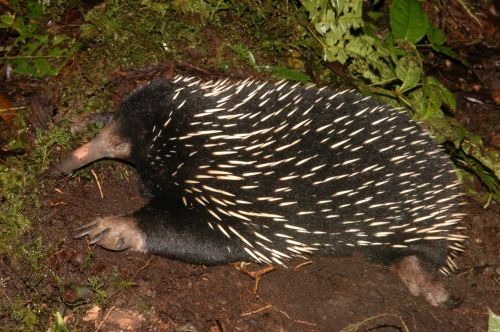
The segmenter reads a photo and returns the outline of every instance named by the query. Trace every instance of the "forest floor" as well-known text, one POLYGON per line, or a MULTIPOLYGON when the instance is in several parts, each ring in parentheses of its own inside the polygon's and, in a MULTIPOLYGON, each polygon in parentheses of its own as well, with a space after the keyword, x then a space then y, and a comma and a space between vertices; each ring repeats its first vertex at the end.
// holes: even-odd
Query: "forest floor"
MULTIPOLYGON (((0 331, 24 331, 26 326, 42 331, 54 324, 54 312, 60 313, 70 331, 208 331, 212 332, 253 331, 486 331, 488 322, 488 309, 500 314, 500 206, 493 201, 484 209, 487 194, 477 181, 466 178, 468 192, 464 233, 469 237, 464 255, 457 259, 458 270, 449 277, 439 276, 451 292, 464 300, 456 309, 433 308, 422 298, 411 296, 405 286, 389 267, 372 264, 359 255, 351 257, 311 257, 307 260, 293 260, 287 269, 278 266, 262 275, 258 283, 247 272, 266 268, 253 263, 242 270, 241 265, 209 266, 192 265, 152 255, 124 252, 111 252, 89 244, 87 239, 74 239, 75 229, 99 217, 131 212, 147 202, 140 194, 138 180, 134 168, 114 161, 102 161, 89 166, 70 177, 35 181, 35 188, 23 189, 26 197, 37 196, 23 210, 31 225, 22 236, 18 254, 0 255, 0 331)), ((172 33, 176 54, 156 61, 150 66, 133 64, 135 69, 121 70, 121 65, 112 70, 104 69, 111 61, 123 61, 118 55, 122 50, 96 58, 93 53, 120 40, 110 42, 102 37, 108 32, 95 17, 103 15, 105 24, 117 23, 105 16, 107 10, 118 3, 108 1, 94 7, 92 15, 84 19, 100 28, 93 44, 87 41, 87 49, 76 56, 58 77, 41 80, 18 78, 9 81, 0 76, 0 96, 5 95, 16 105, 27 105, 29 146, 27 156, 37 147, 36 132, 72 123, 73 147, 78 147, 89 134, 87 124, 92 118, 91 111, 111 109, 134 87, 155 77, 171 77, 176 73, 197 75, 206 78, 217 78, 222 76, 267 78, 264 71, 256 71, 239 50, 258 48, 264 36, 238 26, 239 17, 224 16, 220 26, 190 27, 198 21, 192 17, 181 23, 178 13, 169 23, 187 35, 178 36, 172 33), (186 41, 201 44, 196 47, 187 46, 186 41)), ((500 150, 499 46, 471 45, 460 51, 475 68, 475 72, 445 58, 433 58, 428 69, 457 95, 458 110, 454 116, 460 123, 479 135, 488 146, 500 150), (483 86, 477 82, 475 76, 483 78, 483 86)), ((78 30, 84 21, 83 15, 70 12, 65 15, 64 29, 78 30)), ((54 153, 42 157, 56 159, 71 151, 55 143, 54 153)), ((135 36, 134 42, 122 44, 134 50, 144 41, 135 36)), ((261 54, 260 61, 272 63, 273 56, 261 54)), ((3 141, 4 123, 0 123, 0 148, 3 141)), ((0 204, 11 204, 8 197, 0 196, 0 204)), ((146 62, 148 55, 139 54, 134 57, 146 62)), ((287 25, 285 32, 269 29, 274 34, 289 32, 287 25)), ((124 19, 131 27, 138 22, 124 19)), ((462 35, 449 37, 460 41, 462 35)), ((120 36, 116 29, 110 36, 120 36)), ((5 160, 0 153, 0 167, 5 160)), ((19 155, 19 163, 26 161, 19 155)))
MULTIPOLYGON (((498 256, 500 249, 499 206, 495 204, 486 210, 472 200, 467 208, 466 233, 471 239, 465 255, 457 260, 459 270, 449 278, 442 278, 452 292, 464 299, 459 307, 451 310, 431 307, 424 299, 411 296, 396 274, 386 267, 369 263, 360 256, 346 258, 314 257, 307 261, 299 260, 293 261, 288 269, 278 268, 263 275, 254 293, 255 280, 232 265, 210 267, 187 264, 151 255, 122 252, 110 252, 97 247, 89 246, 86 239, 72 239, 73 229, 98 217, 132 211, 144 203, 144 199, 139 195, 136 176, 125 166, 115 167, 109 164, 95 167, 101 188, 93 181, 83 181, 77 178, 54 181, 46 187, 40 210, 35 212, 44 220, 32 233, 58 245, 44 262, 46 277, 38 287, 46 292, 47 305, 61 303, 61 297, 66 305, 65 314, 68 325, 76 329, 108 331, 124 330, 145 331, 337 331, 360 324, 360 331, 405 331, 405 326, 411 331, 484 331, 487 326, 487 307, 499 313, 498 256), (63 283, 55 278, 64 278, 63 283), (116 177, 117 172, 125 176, 116 177)), ((4 266, 4 277, 11 278, 5 291, 10 294, 29 291, 23 281, 23 271, 11 270, 4 266)), ((252 265, 246 269, 257 270, 262 266, 252 265)))

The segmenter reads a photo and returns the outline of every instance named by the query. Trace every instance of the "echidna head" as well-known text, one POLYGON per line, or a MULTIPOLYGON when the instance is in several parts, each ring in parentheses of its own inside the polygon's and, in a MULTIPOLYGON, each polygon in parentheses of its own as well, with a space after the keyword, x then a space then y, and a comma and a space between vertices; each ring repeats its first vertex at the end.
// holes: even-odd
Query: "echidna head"
POLYGON ((151 89, 138 89, 125 99, 106 127, 91 141, 77 149, 65 159, 56 165, 50 172, 57 173, 67 174, 92 162, 104 158, 115 158, 130 161, 133 163, 138 163, 137 157, 143 155, 144 148, 143 143, 151 140, 152 130, 163 114, 160 110, 168 110, 171 106, 167 98, 171 85, 166 81, 160 80, 150 85, 151 89))
POLYGON ((120 106, 119 110, 115 113, 112 122, 116 125, 115 132, 118 138, 124 142, 130 144, 129 158, 124 158, 134 162, 135 158, 144 154, 144 146, 145 142, 151 142, 154 135, 154 128, 161 122, 165 115, 165 113, 174 108, 171 101, 168 97, 172 89, 171 83, 164 80, 159 80, 149 85, 149 89, 137 89, 124 100, 120 106))

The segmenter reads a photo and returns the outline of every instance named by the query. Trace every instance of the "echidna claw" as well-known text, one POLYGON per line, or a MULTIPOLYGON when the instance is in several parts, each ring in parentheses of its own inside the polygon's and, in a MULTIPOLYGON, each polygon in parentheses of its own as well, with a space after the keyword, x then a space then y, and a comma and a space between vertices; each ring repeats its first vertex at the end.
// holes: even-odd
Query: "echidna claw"
POLYGON ((104 229, 96 235, 90 239, 89 243, 93 245, 94 244, 98 243, 104 235, 108 232, 109 232, 109 229, 104 229))
POLYGON ((89 244, 93 245, 96 244, 104 248, 115 251, 119 251, 127 249, 138 251, 145 251, 145 238, 143 233, 139 230, 135 221, 130 218, 119 216, 111 216, 113 217, 99 218, 91 222, 76 229, 77 233, 73 238, 81 238, 87 236, 89 237, 89 244))
POLYGON ((86 224, 75 229, 76 232, 79 232, 73 237, 76 238, 81 238, 87 235, 89 235, 93 228, 97 226, 99 223, 101 219, 99 218, 90 223, 86 224))

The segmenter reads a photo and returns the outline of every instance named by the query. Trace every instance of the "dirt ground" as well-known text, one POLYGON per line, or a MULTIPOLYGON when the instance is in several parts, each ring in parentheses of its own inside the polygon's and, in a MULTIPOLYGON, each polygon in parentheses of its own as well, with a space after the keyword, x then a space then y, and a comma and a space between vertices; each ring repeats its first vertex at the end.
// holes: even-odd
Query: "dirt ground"
MULTIPOLYGON (((102 161, 85 168, 77 177, 42 180, 43 194, 38 204, 29 208, 28 213, 34 226, 26 237, 26 243, 35 243, 41 237, 49 254, 35 269, 12 263, 9 257, 0 256, 0 294, 8 300, 20 298, 25 306, 36 312, 45 314, 43 325, 37 328, 44 332, 53 320, 52 314, 59 310, 71 331, 177 331, 181 332, 284 331, 486 331, 488 322, 488 309, 500 314, 500 206, 493 201, 487 210, 476 199, 468 198, 464 233, 469 236, 464 255, 457 259, 458 271, 448 278, 440 277, 453 293, 464 300, 456 309, 432 308, 424 299, 411 296, 405 286, 389 267, 372 264, 359 255, 345 258, 318 257, 290 262, 288 269, 278 267, 262 276, 254 293, 256 281, 234 265, 218 266, 191 265, 156 256, 125 252, 111 252, 89 244, 87 239, 74 239, 75 229, 96 218, 133 211, 145 203, 139 192, 138 181, 132 168, 112 161, 102 161)), ((466 47, 467 55, 476 55, 477 59, 468 57, 491 89, 478 91, 473 83, 463 79, 472 76, 470 71, 447 65, 446 59, 438 59, 430 70, 458 96, 460 111, 454 116, 470 129, 480 134, 486 144, 500 149, 500 113, 498 103, 492 103, 494 91, 498 99, 498 48, 484 50, 479 45, 466 47)), ((58 107, 47 101, 46 112, 33 112, 36 121, 46 124, 52 122, 52 111, 58 107)), ((0 311, 0 331, 4 331, 13 318, 0 311)), ((114 95, 122 96, 132 88, 120 86, 114 95)), ((265 267, 253 264, 246 269, 256 271, 265 267)), ((22 95, 23 85, 19 84, 17 95, 22 95)), ((133 83, 129 75, 122 80, 133 83)))
MULTIPOLYGON (((53 254, 45 261, 47 274, 43 282, 48 307, 63 300, 63 310, 68 326, 75 330, 90 331, 112 331, 123 330, 146 331, 337 331, 360 324, 359 331, 454 331, 484 331, 487 327, 487 307, 498 313, 500 309, 500 292, 498 276, 498 258, 500 251, 499 207, 495 204, 486 210, 471 200, 467 209, 470 215, 466 220, 467 233, 471 240, 465 255, 458 260, 459 271, 450 278, 442 278, 454 293, 464 299, 458 308, 451 310, 431 307, 424 299, 411 296, 400 280, 389 268, 372 264, 357 256, 348 258, 312 257, 310 261, 293 260, 289 269, 278 268, 262 276, 256 293, 253 292, 255 281, 234 266, 196 266, 149 255, 123 252, 111 252, 89 245, 86 239, 73 239, 74 229, 99 217, 131 211, 145 203, 139 194, 137 180, 132 169, 109 162, 102 162, 91 167, 99 181, 92 175, 88 181, 78 177, 49 181, 46 185, 46 193, 37 215, 42 218, 39 229, 32 230, 34 235, 42 234, 47 243, 54 243, 53 254), (97 277, 102 281, 101 287, 90 288, 88 279, 97 277), (100 306, 91 305, 99 300, 99 290, 106 294, 100 306)), ((17 292, 28 292, 21 280, 13 275, 22 271, 9 271, 18 284, 10 284, 6 291, 13 296, 17 292)), ((258 270, 260 266, 250 265, 248 270, 258 270)))

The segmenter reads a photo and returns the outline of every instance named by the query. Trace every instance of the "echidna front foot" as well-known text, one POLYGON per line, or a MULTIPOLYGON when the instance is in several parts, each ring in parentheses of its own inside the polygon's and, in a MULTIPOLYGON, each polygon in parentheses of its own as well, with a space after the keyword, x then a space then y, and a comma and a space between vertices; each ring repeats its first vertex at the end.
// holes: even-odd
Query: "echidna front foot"
POLYGON ((118 251, 126 250, 127 249, 135 251, 146 252, 145 240, 145 236, 139 229, 136 222, 133 218, 122 216, 112 216, 104 218, 99 218, 88 224, 83 226, 77 230, 79 232, 74 238, 80 238, 88 235, 91 244, 97 244, 102 247, 109 250, 118 251))
POLYGON ((417 256, 407 256, 394 265, 398 274, 409 290, 412 295, 417 296, 423 296, 432 306, 450 308, 456 307, 461 303, 461 299, 451 295, 448 292, 441 283, 435 281, 431 274, 424 269, 420 260, 417 256))

